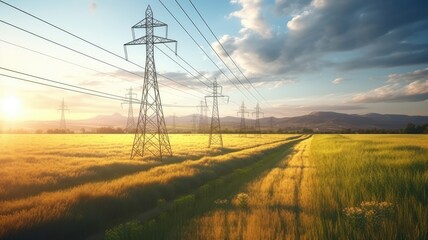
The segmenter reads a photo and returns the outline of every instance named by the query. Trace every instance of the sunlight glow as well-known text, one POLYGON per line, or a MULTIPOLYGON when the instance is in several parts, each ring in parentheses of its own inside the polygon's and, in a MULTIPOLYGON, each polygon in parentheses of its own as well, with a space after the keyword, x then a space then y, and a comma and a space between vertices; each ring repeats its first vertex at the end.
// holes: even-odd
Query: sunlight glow
POLYGON ((20 113, 21 107, 21 103, 19 99, 15 96, 14 95, 10 95, 3 98, 2 103, 2 118, 12 120, 12 119, 16 119, 20 113))

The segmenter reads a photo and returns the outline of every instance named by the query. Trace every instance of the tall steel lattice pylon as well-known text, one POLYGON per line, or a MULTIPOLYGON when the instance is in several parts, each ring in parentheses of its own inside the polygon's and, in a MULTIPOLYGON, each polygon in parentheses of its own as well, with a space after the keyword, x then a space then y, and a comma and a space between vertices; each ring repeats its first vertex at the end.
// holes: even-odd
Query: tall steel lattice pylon
POLYGON ((150 155, 162 159, 163 156, 172 156, 172 151, 166 126, 162 107, 157 78, 154 55, 154 44, 167 43, 176 43, 176 41, 154 35, 154 27, 166 27, 166 36, 167 34, 167 24, 153 18, 153 13, 149 4, 146 10, 146 17, 142 20, 132 27, 133 41, 124 44, 125 54, 127 59, 127 54, 126 47, 133 45, 146 45, 146 59, 142 97, 136 131, 131 155, 131 159, 137 156, 145 156, 150 155), (135 28, 146 28, 146 35, 135 40, 135 28))
POLYGON ((206 132, 207 122, 207 114, 208 106, 202 101, 201 100, 199 107, 198 105, 199 117, 199 133, 204 133, 206 132))
POLYGON ((128 101, 121 104, 128 104, 128 115, 127 122, 125 130, 126 133, 131 133, 135 132, 135 121, 133 113, 133 109, 132 105, 133 103, 133 99, 134 95, 136 98, 137 96, 133 91, 132 86, 131 88, 126 90, 128 91, 125 96, 128 98, 128 101))
POLYGON ((176 116, 174 112, 172 120, 172 131, 175 132, 176 130, 176 116))
POLYGON ((247 131, 245 121, 245 114, 247 113, 249 116, 249 112, 246 109, 244 102, 242 102, 240 109, 240 110, 236 113, 241 115, 241 120, 240 125, 239 136, 244 137, 246 137, 247 131))
POLYGON ((212 90, 212 95, 206 96, 205 97, 205 102, 207 102, 207 98, 213 98, 213 102, 212 113, 210 130, 209 141, 208 147, 214 146, 216 145, 221 147, 222 149, 223 145, 223 144, 221 128, 218 106, 218 98, 222 98, 225 97, 227 98, 227 102, 229 101, 229 97, 224 95, 222 95, 222 86, 218 85, 216 79, 213 83, 212 90))
POLYGON ((58 111, 61 111, 61 117, 59 127, 60 130, 65 130, 68 128, 66 128, 65 111, 69 111, 68 106, 64 104, 64 99, 63 99, 60 106, 59 105, 58 111))
POLYGON ((198 115, 194 114, 192 116, 192 131, 190 132, 195 133, 197 132, 196 127, 196 122, 197 116, 198 115))
POLYGON ((255 108, 255 112, 252 112, 253 116, 255 114, 256 117, 255 122, 255 134, 259 136, 261 135, 260 118, 260 114, 263 114, 264 117, 264 113, 260 111, 262 110, 261 109, 258 102, 255 108))

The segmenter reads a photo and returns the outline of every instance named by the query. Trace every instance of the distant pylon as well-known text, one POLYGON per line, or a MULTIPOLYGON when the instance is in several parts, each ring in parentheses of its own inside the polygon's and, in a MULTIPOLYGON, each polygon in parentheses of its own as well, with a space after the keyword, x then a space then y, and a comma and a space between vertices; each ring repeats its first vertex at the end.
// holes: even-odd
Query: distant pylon
POLYGON ((126 59, 127 57, 126 47, 132 45, 146 45, 146 59, 142 97, 137 125, 131 156, 131 160, 136 156, 144 156, 148 154, 161 159, 165 155, 172 156, 172 151, 166 126, 162 107, 157 78, 154 54, 154 45, 161 43, 172 43, 177 41, 154 35, 154 27, 167 27, 167 24, 153 18, 153 13, 149 4, 145 13, 146 17, 142 20, 132 27, 133 41, 129 42, 124 45, 126 59), (146 35, 135 40, 134 28, 146 28, 146 35))
POLYGON ((273 124, 274 117, 272 117, 274 116, 270 117, 270 128, 273 133, 274 130, 274 122, 273 124))
POLYGON ((209 148, 214 145, 219 145, 222 149, 223 145, 223 144, 221 128, 218 106, 218 98, 227 97, 227 102, 229 101, 229 97, 224 95, 222 95, 222 86, 218 85, 217 81, 215 80, 214 79, 212 90, 212 95, 206 96, 205 97, 205 103, 207 100, 207 98, 213 98, 212 116, 211 119, 210 131, 209 142, 208 146, 209 148))
POLYGON ((199 114, 199 133, 204 133, 206 132, 207 122, 207 114, 208 106, 202 101, 200 101, 200 105, 198 106, 199 114))
POLYGON ((64 104, 64 99, 63 99, 60 106, 59 105, 58 111, 61 111, 61 117, 59 127, 60 130, 65 130, 68 128, 66 128, 65 111, 69 111, 68 106, 64 104))
POLYGON ((174 133, 176 130, 176 116, 174 112, 173 116, 172 129, 174 133))
POLYGON ((198 115, 194 114, 192 116, 192 133, 196 133, 196 120, 197 116, 198 115))
POLYGON ((263 114, 265 113, 261 112, 261 108, 260 107, 258 102, 255 108, 255 112, 252 112, 253 116, 254 114, 256 115, 255 126, 255 134, 260 136, 261 135, 260 120, 259 121, 260 114, 261 114, 265 115, 263 114))
POLYGON ((239 136, 244 137, 248 136, 246 135, 247 131, 245 121, 245 114, 247 113, 249 116, 249 112, 245 110, 247 109, 246 108, 244 102, 244 100, 241 105, 240 109, 237 113, 237 114, 241 114, 241 120, 240 125, 239 136))
POLYGON ((133 91, 132 87, 129 89, 127 89, 128 91, 125 96, 128 98, 128 101, 121 104, 128 104, 128 115, 127 122, 125 130, 126 133, 131 133, 135 131, 135 122, 133 114, 133 106, 132 108, 133 100, 133 96, 137 97, 137 96, 133 91))

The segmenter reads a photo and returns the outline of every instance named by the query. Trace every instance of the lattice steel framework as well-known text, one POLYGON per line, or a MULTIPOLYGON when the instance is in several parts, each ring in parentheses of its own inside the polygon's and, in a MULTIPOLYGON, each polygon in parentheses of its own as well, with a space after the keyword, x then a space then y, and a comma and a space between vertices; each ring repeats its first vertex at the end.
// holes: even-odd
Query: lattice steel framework
POLYGON ((207 129, 207 115, 208 107, 205 102, 205 104, 204 105, 204 101, 200 101, 200 105, 198 106, 199 116, 199 133, 205 133, 207 129))
POLYGON ((142 97, 136 131, 131 155, 131 159, 137 156, 141 156, 150 155, 162 159, 163 156, 172 156, 172 151, 165 122, 159 90, 156 71, 154 53, 154 44, 165 43, 176 43, 176 41, 154 35, 154 27, 166 27, 166 38, 167 36, 167 24, 153 18, 153 13, 149 4, 146 10, 146 17, 135 25, 132 28, 133 41, 124 44, 125 54, 127 59, 126 47, 133 45, 146 45, 146 59, 142 97), (139 28, 145 28, 146 32, 145 36, 135 39, 135 30, 139 28))
POLYGON ((128 104, 128 115, 127 122, 125 130, 126 133, 131 133, 135 132, 136 127, 135 126, 135 121, 133 113, 133 106, 132 108, 133 100, 134 95, 136 99, 137 95, 138 94, 134 93, 133 92, 132 86, 131 88, 126 90, 128 91, 125 95, 128 99, 128 101, 121 104, 128 104))
POLYGON ((241 115, 240 127, 239 134, 240 137, 246 137, 247 131, 245 121, 245 114, 249 115, 249 113, 246 109, 244 102, 242 102, 240 109, 240 110, 236 113, 241 115))
POLYGON ((260 115, 261 113, 264 117, 264 113, 260 111, 262 110, 261 109, 260 107, 258 102, 255 108, 255 112, 252 112, 252 115, 256 114, 254 115, 256 116, 255 123, 255 134, 259 136, 261 135, 260 119, 260 115))
POLYGON ((197 120, 197 116, 196 114, 192 114, 192 128, 191 132, 194 133, 198 132, 197 131, 196 127, 197 123, 196 125, 197 120))
POLYGON ((172 119, 172 129, 174 133, 176 130, 176 116, 174 112, 172 119))
POLYGON ((60 130, 64 130, 68 129, 66 128, 65 111, 69 111, 68 107, 64 102, 64 98, 61 103, 61 104, 57 110, 60 111, 61 111, 61 117, 59 127, 60 130))
POLYGON ((219 85, 216 80, 213 82, 212 91, 212 95, 206 96, 205 97, 205 101, 207 104, 207 98, 211 98, 213 99, 213 103, 211 121, 210 129, 209 142, 208 147, 210 148, 212 146, 216 145, 221 147, 222 149, 223 145, 223 144, 221 128, 218 106, 218 98, 227 98, 227 102, 229 101, 229 97, 222 94, 222 86, 219 85))

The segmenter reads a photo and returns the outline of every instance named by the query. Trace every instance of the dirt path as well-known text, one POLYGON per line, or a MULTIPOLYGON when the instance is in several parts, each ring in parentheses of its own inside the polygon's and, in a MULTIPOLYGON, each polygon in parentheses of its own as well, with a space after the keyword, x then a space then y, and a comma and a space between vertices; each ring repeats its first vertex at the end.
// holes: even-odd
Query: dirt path
POLYGON ((310 193, 310 183, 315 169, 310 165, 309 153, 312 137, 295 145, 293 153, 287 156, 275 167, 264 174, 260 177, 249 183, 242 193, 232 197, 229 207, 213 210, 194 220, 191 226, 184 235, 184 239, 191 235, 193 239, 303 239, 307 238, 305 230, 310 222, 310 214, 308 214, 310 193), (238 199, 243 196, 248 196, 246 207, 242 207, 238 199))

